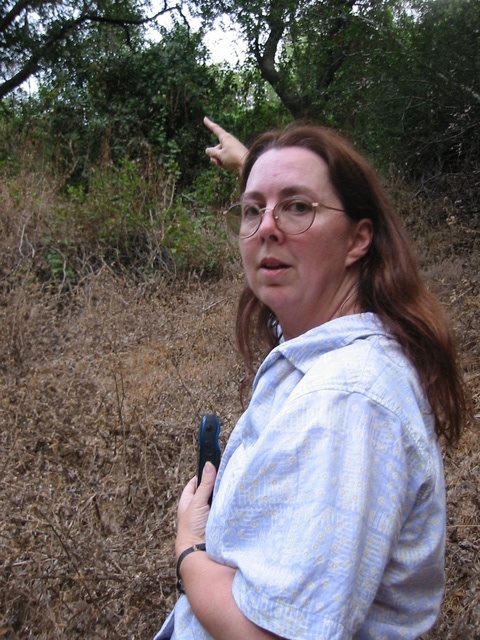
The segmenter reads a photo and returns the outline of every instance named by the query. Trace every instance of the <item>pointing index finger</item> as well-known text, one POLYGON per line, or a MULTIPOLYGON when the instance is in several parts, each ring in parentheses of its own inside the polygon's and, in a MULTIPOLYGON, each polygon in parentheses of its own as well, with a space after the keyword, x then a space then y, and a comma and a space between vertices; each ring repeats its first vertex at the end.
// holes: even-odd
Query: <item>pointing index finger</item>
POLYGON ((221 142, 222 141, 222 137, 223 137, 228 134, 227 133, 221 126, 212 121, 207 117, 205 115, 204 119, 204 123, 220 141, 221 142))

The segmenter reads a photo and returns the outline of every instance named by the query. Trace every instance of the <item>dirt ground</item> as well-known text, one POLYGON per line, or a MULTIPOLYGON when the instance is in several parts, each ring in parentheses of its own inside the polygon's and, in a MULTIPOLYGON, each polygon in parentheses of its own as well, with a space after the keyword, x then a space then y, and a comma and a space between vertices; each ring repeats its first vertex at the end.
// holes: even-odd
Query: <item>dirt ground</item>
MULTIPOLYGON (((175 601, 173 544, 175 509, 180 490, 195 470, 195 436, 201 413, 214 411, 221 418, 223 444, 241 411, 236 390, 244 374, 231 337, 240 278, 227 276, 216 282, 189 281, 169 286, 161 281, 139 285, 103 269, 69 293, 45 288, 26 276, 2 285, 0 301, 0 511, 0 638, 49 640, 83 638, 150 639, 175 601)), ((480 456, 477 431, 469 430, 456 450, 445 454, 448 500, 447 588, 441 618, 428 639, 474 640, 480 637, 480 456)), ((419 246, 422 270, 450 310, 456 327, 466 376, 474 397, 476 415, 480 413, 479 301, 480 267, 477 232, 454 222, 424 236, 419 246)))

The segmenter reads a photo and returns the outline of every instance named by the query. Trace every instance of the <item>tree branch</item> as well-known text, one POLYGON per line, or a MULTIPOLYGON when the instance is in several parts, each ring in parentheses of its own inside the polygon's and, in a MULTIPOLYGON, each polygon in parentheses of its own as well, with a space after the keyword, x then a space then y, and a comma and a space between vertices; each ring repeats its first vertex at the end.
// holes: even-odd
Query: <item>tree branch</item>
MULTIPOLYGON (((66 35, 88 22, 122 27, 127 30, 127 42, 129 39, 128 26, 140 26, 152 22, 165 13, 176 11, 184 18, 181 9, 181 5, 176 5, 172 7, 167 7, 167 0, 164 0, 164 7, 154 15, 150 17, 136 19, 130 18, 112 18, 95 14, 84 14, 75 19, 65 21, 61 27, 53 30, 48 34, 41 45, 29 58, 18 72, 0 85, 0 100, 16 89, 31 76, 41 69, 43 61, 46 57, 51 47, 64 39, 66 35)), ((32 5, 31 0, 19 0, 9 13, 0 23, 0 30, 9 26, 22 10, 32 5)))
POLYGON ((277 6, 273 7, 266 21, 270 27, 270 31, 268 36, 262 53, 260 49, 259 38, 260 29, 257 29, 254 46, 254 54, 260 71, 262 76, 272 87, 284 105, 290 112, 292 116, 297 118, 303 116, 307 105, 307 101, 305 97, 288 90, 285 79, 276 68, 275 59, 279 45, 287 26, 287 21, 277 6), (276 9, 279 13, 272 13, 276 9))
POLYGON ((36 72, 39 70, 38 61, 30 59, 20 71, 11 78, 7 80, 0 85, 0 100, 13 91, 19 87, 24 82, 36 72))
POLYGON ((0 19, 0 33, 6 30, 22 12, 23 10, 28 8, 31 4, 31 0, 19 0, 12 8, 4 17, 0 19))

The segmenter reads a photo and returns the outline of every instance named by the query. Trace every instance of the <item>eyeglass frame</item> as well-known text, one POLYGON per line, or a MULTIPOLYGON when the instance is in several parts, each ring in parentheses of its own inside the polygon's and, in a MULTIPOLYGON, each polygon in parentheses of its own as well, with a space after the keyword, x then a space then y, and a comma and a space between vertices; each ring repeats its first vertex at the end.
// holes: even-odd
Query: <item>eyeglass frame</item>
POLYGON ((307 196, 293 196, 282 200, 275 204, 274 207, 260 207, 254 203, 244 202, 238 202, 233 204, 223 213, 225 217, 228 229, 239 239, 246 239, 252 237, 259 229, 263 221, 264 215, 266 211, 271 211, 277 228, 287 235, 301 235, 310 229, 318 212, 316 208, 322 208, 345 213, 346 210, 326 205, 320 202, 312 202, 307 196), (312 215, 311 220, 306 228, 299 232, 293 233, 285 231, 278 223, 280 219, 280 215, 275 215, 275 210, 282 205, 289 202, 294 202, 297 200, 312 207, 312 215), (241 235, 234 230, 229 224, 229 220, 235 219, 240 221, 240 229, 242 222, 242 216, 236 216, 230 213, 233 208, 242 206, 244 205, 254 206, 258 209, 259 217, 258 225, 253 232, 247 235, 241 235))

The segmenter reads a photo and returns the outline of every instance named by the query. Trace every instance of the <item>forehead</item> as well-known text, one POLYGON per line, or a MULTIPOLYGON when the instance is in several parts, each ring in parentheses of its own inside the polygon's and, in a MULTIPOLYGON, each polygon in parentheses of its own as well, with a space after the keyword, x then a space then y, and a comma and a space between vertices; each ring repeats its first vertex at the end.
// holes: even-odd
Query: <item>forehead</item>
POLYGON ((288 190, 294 187, 309 192, 315 193, 330 187, 328 168, 324 160, 314 152, 300 147, 285 147, 287 148, 271 149, 262 154, 253 165, 246 184, 246 192, 252 191, 263 192, 273 189, 281 189, 288 190))

